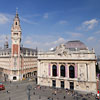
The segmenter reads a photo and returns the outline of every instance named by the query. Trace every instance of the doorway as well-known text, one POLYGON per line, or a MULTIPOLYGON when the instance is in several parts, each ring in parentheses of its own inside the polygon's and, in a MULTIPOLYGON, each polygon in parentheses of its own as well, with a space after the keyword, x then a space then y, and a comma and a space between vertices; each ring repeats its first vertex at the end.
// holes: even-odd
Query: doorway
POLYGON ((73 90, 74 90, 74 82, 70 82, 70 89, 73 90))
POLYGON ((64 81, 61 81, 61 88, 64 88, 64 81))
POLYGON ((52 80, 52 86, 55 87, 56 87, 56 80, 52 80))
POLYGON ((14 75, 13 80, 16 80, 18 78, 15 76, 14 75))

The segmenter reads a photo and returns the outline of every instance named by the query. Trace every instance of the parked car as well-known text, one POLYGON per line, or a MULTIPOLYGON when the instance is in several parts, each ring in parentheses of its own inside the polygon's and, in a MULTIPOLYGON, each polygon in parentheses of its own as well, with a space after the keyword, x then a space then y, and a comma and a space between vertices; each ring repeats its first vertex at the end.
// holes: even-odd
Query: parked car
POLYGON ((5 86, 1 83, 0 84, 0 91, 3 90, 5 90, 5 86))

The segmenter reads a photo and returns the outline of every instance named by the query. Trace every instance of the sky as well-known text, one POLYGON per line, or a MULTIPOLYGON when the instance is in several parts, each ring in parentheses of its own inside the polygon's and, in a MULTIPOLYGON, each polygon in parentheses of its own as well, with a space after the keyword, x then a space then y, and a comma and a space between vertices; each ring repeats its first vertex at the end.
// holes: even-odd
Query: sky
POLYGON ((21 44, 22 44, 26 47, 32 48, 36 48, 36 47, 40 50, 49 50, 50 48, 54 48, 60 44, 62 43, 66 43, 67 41, 74 40, 79 40, 83 42, 90 50, 93 48, 95 49, 96 55, 100 55, 100 0, 0 0, 0 47, 3 47, 3 45, 5 41, 6 35, 8 38, 9 43, 11 46, 11 25, 12 27, 14 17, 16 13, 16 8, 18 8, 18 13, 20 18, 20 22, 22 31, 22 39, 21 44))

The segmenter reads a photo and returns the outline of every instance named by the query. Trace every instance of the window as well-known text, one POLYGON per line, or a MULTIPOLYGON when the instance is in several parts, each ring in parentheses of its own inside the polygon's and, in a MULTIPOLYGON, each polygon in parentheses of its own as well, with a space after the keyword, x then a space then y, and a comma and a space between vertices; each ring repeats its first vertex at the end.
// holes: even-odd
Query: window
POLYGON ((75 73, 74 66, 71 65, 69 68, 69 76, 70 78, 74 78, 75 77, 75 73))
POLYGON ((63 65, 61 65, 60 69, 60 73, 62 77, 65 77, 65 66, 63 65))
POLYGON ((16 24, 17 26, 17 21, 16 24))
POLYGON ((52 74, 53 76, 57 76, 57 67, 58 66, 54 65, 52 67, 52 74))
POLYGON ((14 33, 14 35, 18 35, 18 33, 14 33))

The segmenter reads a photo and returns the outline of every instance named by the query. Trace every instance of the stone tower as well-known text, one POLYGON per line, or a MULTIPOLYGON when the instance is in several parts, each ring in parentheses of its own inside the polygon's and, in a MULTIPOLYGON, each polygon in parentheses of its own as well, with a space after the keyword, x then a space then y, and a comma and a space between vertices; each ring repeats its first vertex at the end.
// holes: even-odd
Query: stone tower
POLYGON ((20 52, 21 38, 21 33, 22 35, 21 30, 19 17, 17 11, 16 12, 16 16, 15 16, 13 24, 11 30, 11 38, 12 42, 11 49, 11 60, 12 58, 11 63, 11 67, 12 71, 11 75, 11 79, 16 80, 18 80, 20 77, 20 72, 19 72, 21 64, 20 66, 20 52))
POLYGON ((19 17, 17 12, 16 11, 16 15, 14 19, 14 22, 11 29, 11 33, 12 45, 12 56, 16 56, 14 55, 20 56, 20 51, 21 37, 21 30, 19 17))

